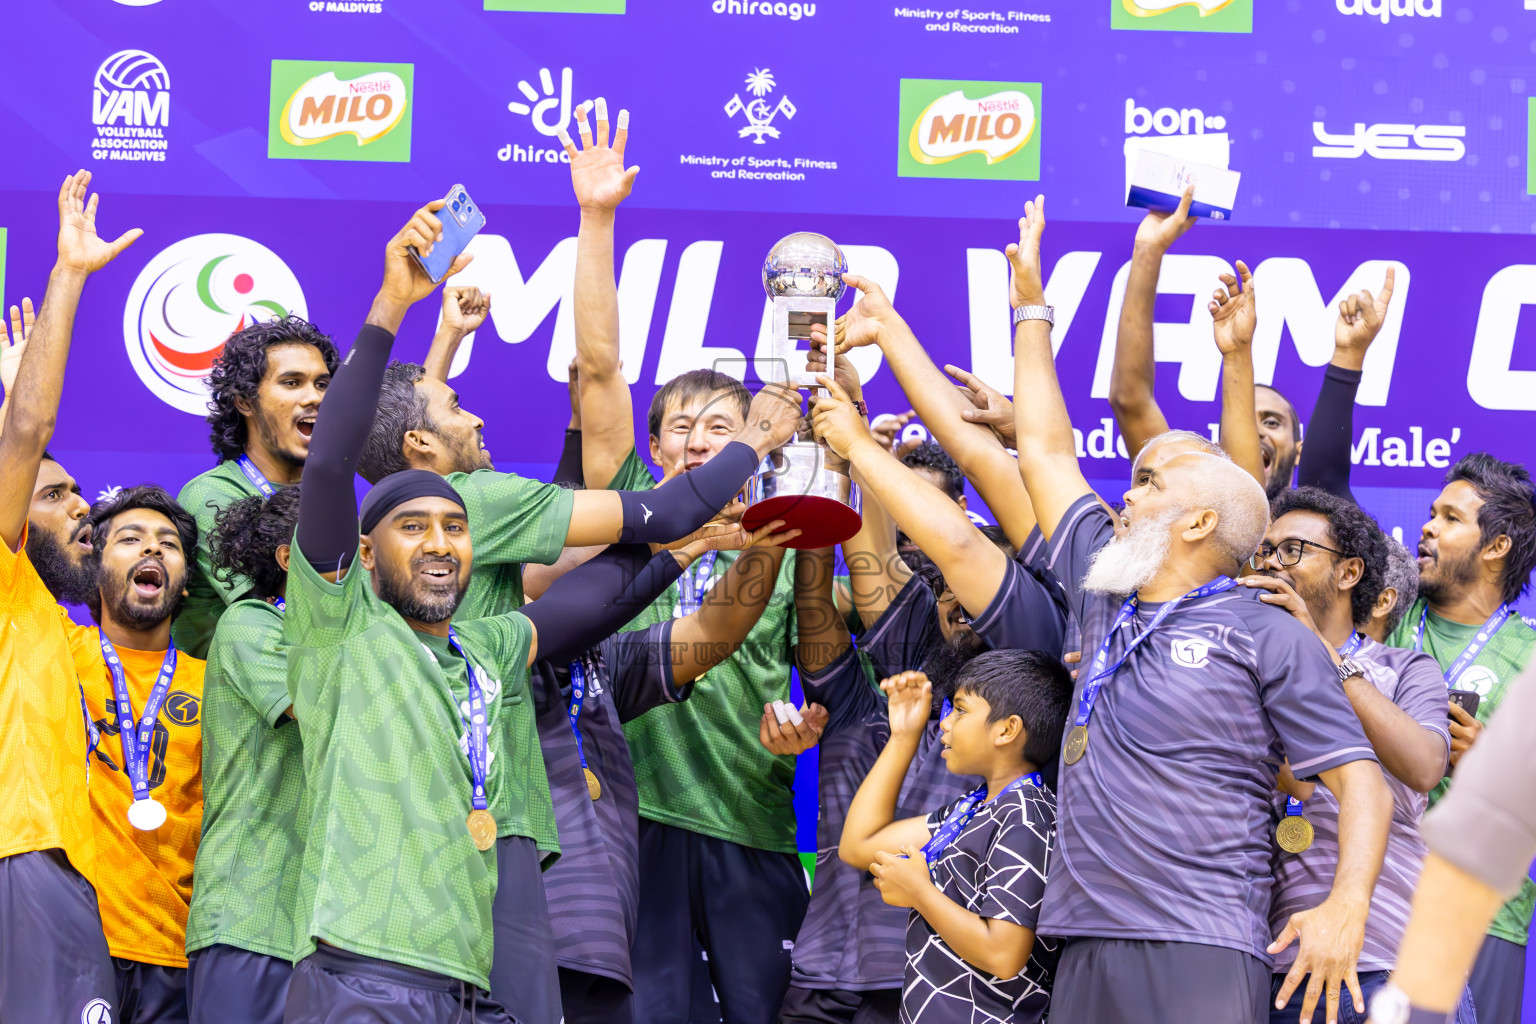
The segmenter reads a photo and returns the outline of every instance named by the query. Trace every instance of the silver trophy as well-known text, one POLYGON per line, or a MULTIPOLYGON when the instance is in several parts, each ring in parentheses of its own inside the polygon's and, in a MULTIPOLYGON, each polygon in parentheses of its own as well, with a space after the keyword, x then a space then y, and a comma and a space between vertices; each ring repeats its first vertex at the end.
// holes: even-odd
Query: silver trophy
MULTIPOLYGON (((852 480, 849 463, 812 438, 790 442, 770 453, 749 485, 743 525, 752 531, 776 519, 785 521, 785 529, 801 529, 801 535, 788 546, 799 548, 827 547, 851 538, 861 527, 859 491, 852 480)), ((785 368, 788 382, 798 387, 818 388, 815 376, 803 369, 812 327, 821 323, 828 341, 826 376, 832 377, 836 359, 832 344, 836 302, 846 288, 842 276, 848 269, 846 258, 831 238, 811 232, 798 232, 781 239, 770 251, 763 265, 763 283, 773 305, 768 358, 772 366, 785 368)))

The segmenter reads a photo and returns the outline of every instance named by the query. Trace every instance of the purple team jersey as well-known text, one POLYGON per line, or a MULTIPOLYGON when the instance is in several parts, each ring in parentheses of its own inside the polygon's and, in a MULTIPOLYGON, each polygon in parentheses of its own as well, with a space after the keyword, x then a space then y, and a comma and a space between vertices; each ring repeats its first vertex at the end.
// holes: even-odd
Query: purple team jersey
MULTIPOLYGON (((1427 849, 1418 829, 1429 797, 1408 787, 1389 773, 1384 773, 1393 798, 1393 811, 1384 860, 1373 895, 1359 965, 1360 970, 1392 970, 1396 967, 1397 949, 1409 915, 1411 899, 1427 849)), ((1293 913, 1317 906, 1329 895, 1338 863, 1338 801, 1325 786, 1318 785, 1301 811, 1316 830, 1310 848, 1296 855, 1276 849, 1274 898, 1270 915, 1271 931, 1277 933, 1293 913)), ((1364 670, 1366 679, 1415 721, 1443 738, 1448 756, 1450 744, 1447 709, 1447 685, 1436 661, 1427 654, 1385 646, 1367 638, 1354 657, 1364 670)), ((1275 971, 1284 972, 1293 964, 1298 946, 1294 943, 1275 957, 1275 971)), ((1277 793, 1275 800, 1276 815, 1284 814, 1285 796, 1277 793)))
POLYGON ((579 723, 587 764, 601 782, 600 799, 591 800, 568 715, 571 693, 567 667, 538 662, 531 674, 538 727, 562 854, 543 876, 559 966, 610 977, 632 985, 630 952, 638 911, 638 789, 622 724, 652 708, 685 699, 691 688, 673 685, 670 641, 673 619, 639 630, 615 634, 594 647, 585 657, 587 685, 579 723))
MULTIPOLYGON (((1043 935, 1200 943, 1246 951, 1265 962, 1272 883, 1273 819, 1270 800, 1283 758, 1303 781, 1353 760, 1375 760, 1324 644, 1289 613, 1259 601, 1257 592, 1239 588, 1181 604, 1104 684, 1092 714, 1087 752, 1077 764, 1060 766, 1057 846, 1038 929, 1043 935)), ((1120 609, 1123 598, 1087 592, 1080 584, 1094 554, 1113 538, 1110 514, 1091 493, 1067 510, 1051 539, 1048 567, 1059 580, 1083 631, 1083 662, 1074 697, 1088 680, 1088 667, 1120 609)), ((1110 643, 1110 665, 1149 624, 1162 605, 1143 604, 1110 643)))

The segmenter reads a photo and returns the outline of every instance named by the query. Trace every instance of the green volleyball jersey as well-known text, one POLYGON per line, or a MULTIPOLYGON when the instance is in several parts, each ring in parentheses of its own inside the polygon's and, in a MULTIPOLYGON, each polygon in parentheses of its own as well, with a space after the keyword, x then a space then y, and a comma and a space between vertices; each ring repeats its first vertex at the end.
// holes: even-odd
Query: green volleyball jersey
POLYGON ((187 595, 180 605, 172 629, 173 639, 180 651, 205 660, 219 620, 227 606, 247 595, 251 584, 242 576, 224 582, 214 576, 211 561, 211 541, 217 512, 239 500, 260 493, 240 469, 237 461, 229 460, 190 480, 178 495, 178 502, 195 519, 198 529, 198 542, 194 567, 188 574, 187 595))
MULTIPOLYGON (((794 604, 794 555, 787 552, 767 608, 742 645, 731 657, 696 680, 689 700, 656 708, 624 726, 631 750, 640 797, 640 814, 648 819, 752 847, 791 854, 797 851, 793 802, 794 757, 771 755, 759 742, 759 723, 764 705, 789 696, 795 629, 794 604)), ((641 491, 655 486, 654 478, 632 449, 609 488, 641 491)), ((643 628, 676 616, 680 601, 676 582, 625 628, 643 628)), ((711 574, 717 578, 734 562, 738 552, 720 552, 711 574)))
MULTIPOLYGON (((295 924, 298 935, 296 961, 314 950, 317 939, 350 951, 447 975, 487 989, 492 949, 492 906, 496 885, 496 851, 475 849, 465 822, 473 804, 461 705, 468 700, 466 677, 449 658, 446 669, 432 645, 374 593, 368 575, 357 562, 337 584, 323 580, 295 543, 290 567, 284 637, 288 647, 288 685, 302 734, 310 807, 295 924)), ((455 624, 465 654, 482 670, 489 739, 497 758, 486 773, 491 813, 516 814, 520 800, 547 783, 536 739, 515 753, 502 747, 503 715, 521 705, 532 720, 526 665, 533 628, 526 618, 517 613, 455 624), (523 788, 508 792, 508 774, 493 769, 504 758, 519 764, 523 788)))
MULTIPOLYGON (((525 601, 521 577, 523 563, 553 564, 562 552, 572 516, 575 492, 550 484, 488 469, 469 474, 456 473, 446 477, 463 498, 469 519, 474 558, 471 583, 457 611, 455 621, 489 618, 518 610, 525 601)), ((559 850, 552 800, 546 777, 527 792, 507 818, 497 814, 498 836, 529 835, 544 852, 559 850)), ((534 711, 529 702, 520 700, 514 713, 503 715, 502 747, 512 755, 500 765, 508 792, 520 786, 525 774, 517 763, 519 751, 538 747, 534 711)))
MULTIPOLYGON (((1458 689, 1474 690, 1482 696, 1475 718, 1486 725, 1505 698, 1509 684, 1529 663, 1536 646, 1536 632, 1516 614, 1506 620, 1459 678, 1456 685, 1458 689)), ((1422 650, 1434 656, 1443 671, 1448 670, 1477 634, 1479 626, 1454 623, 1431 612, 1427 616, 1422 650)), ((1536 906, 1536 885, 1527 877, 1515 896, 1500 909, 1489 929, 1489 934, 1523 946, 1528 940, 1533 910, 1536 906)), ((1387 642, 1392 646, 1413 648, 1415 631, 1427 604, 1420 598, 1407 612, 1387 642)), ((1428 796, 1432 807, 1448 790, 1453 780, 1445 778, 1428 796)))
POLYGON ((289 960, 296 945, 292 914, 297 895, 303 851, 302 823, 305 819, 303 749, 298 725, 286 714, 292 702, 288 690, 282 612, 264 601, 240 600, 221 616, 210 648, 201 710, 204 813, 194 872, 195 882, 187 926, 186 947, 188 953, 217 943, 289 960))

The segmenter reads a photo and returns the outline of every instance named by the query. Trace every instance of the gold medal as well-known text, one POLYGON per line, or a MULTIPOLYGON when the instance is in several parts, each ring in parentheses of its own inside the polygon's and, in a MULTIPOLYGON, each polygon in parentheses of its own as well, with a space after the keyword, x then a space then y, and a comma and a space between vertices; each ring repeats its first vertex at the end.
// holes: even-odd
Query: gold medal
POLYGON ((483 851, 490 850, 496 841, 497 825, 495 819, 486 809, 476 809, 471 811, 466 820, 466 824, 471 838, 478 850, 483 851))
POLYGON ((1283 817, 1276 827, 1276 840, 1281 849, 1289 853, 1301 853, 1309 848, 1314 838, 1314 827, 1305 817, 1298 814, 1283 817))
POLYGON ((1068 764, 1076 764, 1085 754, 1088 742, 1088 729, 1086 725, 1077 725, 1072 728, 1067 737, 1064 747, 1064 761, 1068 764))
POLYGON ((583 768, 585 778, 590 798, 594 801, 599 799, 602 791, 600 782, 596 775, 588 768, 583 768))

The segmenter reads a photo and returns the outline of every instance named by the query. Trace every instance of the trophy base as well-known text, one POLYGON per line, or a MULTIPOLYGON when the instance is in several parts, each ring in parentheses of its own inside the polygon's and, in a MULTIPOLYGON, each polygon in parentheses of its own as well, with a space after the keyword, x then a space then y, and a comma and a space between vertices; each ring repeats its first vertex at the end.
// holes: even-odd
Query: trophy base
POLYGON ((862 520, 858 511, 843 502, 828 497, 789 494, 763 499, 750 506, 741 519, 744 528, 753 532, 775 520, 784 520, 784 530, 799 529, 802 533, 784 546, 795 549, 811 549, 834 546, 854 536, 861 529, 862 520))

